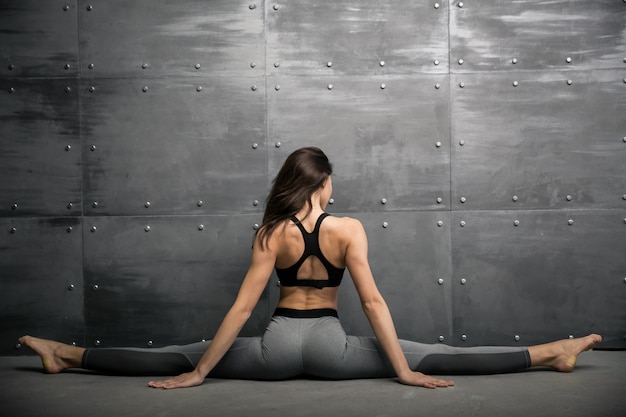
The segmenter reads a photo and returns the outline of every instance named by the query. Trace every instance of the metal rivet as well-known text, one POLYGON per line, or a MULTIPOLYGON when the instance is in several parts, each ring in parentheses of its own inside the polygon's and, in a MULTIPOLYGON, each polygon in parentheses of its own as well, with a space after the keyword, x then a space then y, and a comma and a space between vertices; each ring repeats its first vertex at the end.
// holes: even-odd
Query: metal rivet
POLYGON ((68 233, 71 233, 73 229, 71 226, 68 226, 66 230, 68 233))
POLYGON ((146 201, 148 202, 145 202, 144 206, 147 208, 149 208, 151 205, 150 201, 146 201))
POLYGON ((438 283, 439 285, 443 285, 444 281, 441 277, 439 280, 438 278, 438 283))
POLYGON ((71 149, 71 145, 66 145, 65 148, 65 150, 69 152, 71 149))
POLYGON ((15 91, 15 88, 11 87, 8 89, 8 92, 12 94, 15 93, 16 89, 15 91))
POLYGON ((464 333, 461 337, 462 340, 465 341, 467 340, 467 337, 464 333))
POLYGON ((13 227, 10 229, 10 233, 15 234, 17 230, 15 227, 13 227))
POLYGON ((518 220, 514 220, 514 226, 516 226, 516 227, 520 225, 520 221, 518 220))
POLYGON ((197 203, 197 206, 200 207, 203 205, 203 201, 201 200, 200 199, 197 203))
POLYGON ((71 65, 69 64, 65 64, 64 67, 65 70, 69 70, 71 67, 71 65))
POLYGON ((151 227, 148 225, 146 225, 144 229, 147 233, 148 232, 151 230, 151 227))
POLYGON ((88 69, 94 69, 95 65, 93 63, 89 63, 91 64, 88 64, 88 69))
POLYGON ((90 149, 92 152, 96 150, 98 148, 94 145, 91 145, 90 149))
POLYGON ((438 197, 436 200, 437 204, 441 204, 443 200, 441 197, 438 197))
POLYGON ((569 219, 568 221, 568 225, 573 225, 574 222, 573 219, 569 219))
POLYGON ((276 91, 280 90, 281 86, 280 88, 280 85, 276 85, 275 88, 276 91))
POLYGON ((519 341, 520 340, 520 336, 519 335, 515 335, 514 338, 515 341, 519 341))
POLYGON ((572 85, 573 83, 574 82, 570 79, 568 79, 567 82, 568 85, 572 85))
POLYGON ((96 340, 94 343, 95 346, 100 346, 101 342, 100 340, 96 340))
POLYGON ((197 92, 201 92, 203 89, 203 87, 202 86, 198 86, 196 89, 197 92))
POLYGON ((253 149, 257 149, 258 147, 258 143, 253 143, 252 146, 253 149))
POLYGON ((92 206, 93 208, 97 208, 98 207, 98 203, 99 202, 96 201, 92 202, 92 206))
POLYGON ((328 66, 326 67, 330 67, 329 68, 333 66, 333 62, 329 61, 328 61, 326 65, 328 66))
POLYGON ((66 86, 64 90, 66 93, 70 93, 72 90, 70 89, 72 88, 68 86, 67 87, 66 86))
POLYGON ((256 4, 250 4, 249 7, 250 10, 252 10, 256 9, 257 5, 256 7, 256 4))
POLYGON ((572 197, 573 199, 572 195, 567 195, 566 198, 567 201, 572 201, 572 197))
POLYGON ((381 201, 382 204, 386 204, 387 203, 387 199, 386 198, 382 198, 381 201))
POLYGON ((70 7, 69 5, 64 5, 63 8, 64 11, 68 11, 70 7))
POLYGON ((144 86, 142 89, 143 92, 147 92, 149 88, 147 87, 149 86, 144 86))
POLYGON ((461 197, 460 200, 461 203, 465 203, 467 201, 465 197, 461 197))
POLYGON ((201 68, 201 64, 197 63, 195 65, 195 69, 200 69, 201 68))
POLYGON ((381 90, 382 89, 385 89, 386 87, 386 86, 384 83, 380 85, 381 90))
POLYGON ((94 86, 90 86, 89 88, 89 92, 93 93, 96 90, 94 86))
POLYGON ((460 280, 461 284, 464 285, 467 283, 467 280, 464 278, 460 280))
POLYGON ((254 200, 253 203, 254 206, 258 206, 259 205, 259 201, 258 200, 254 200))
POLYGON ((444 223, 443 221, 439 220, 437 223, 438 227, 442 227, 444 223))
POLYGON ((259 228, 259 224, 254 224, 253 227, 254 230, 258 230, 259 228))
POLYGON ((464 4, 463 2, 459 2, 458 5, 459 8, 463 8, 464 4))
POLYGON ((333 88, 333 84, 328 84, 327 88, 329 89, 327 90, 332 90, 333 88))
POLYGON ((93 6, 92 5, 88 5, 86 9, 88 10, 86 11, 91 11, 93 10, 93 6))
POLYGON ((513 58, 511 62, 513 63, 511 64, 517 64, 518 60, 517 58, 513 58))
POLYGON ((90 230, 91 230, 92 234, 93 233, 97 231, 97 227, 96 226, 92 226, 90 230))
POLYGON ((518 201, 518 197, 519 196, 515 195, 512 197, 512 201, 514 202, 517 202, 518 201))
POLYGON ((436 83, 435 86, 436 89, 440 89, 441 85, 440 83, 436 83))
POLYGON ((251 89, 253 90, 251 91, 256 91, 258 87, 256 85, 252 85, 251 89))
POLYGON ((440 5, 439 3, 435 3, 434 6, 435 9, 439 9, 440 5))
POLYGON ((13 209, 11 210, 15 210, 18 209, 18 204, 16 203, 14 203, 11 208, 13 209))
POLYGON ((255 68, 257 66, 256 62, 251 62, 250 64, 251 68, 255 68))
POLYGON ((442 145, 443 144, 439 141, 438 140, 435 144, 437 148, 440 148, 442 145))
POLYGON ((460 88, 464 88, 465 87, 465 83, 463 82, 462 81, 459 85, 460 88))
POLYGON ((467 224, 466 223, 465 221, 461 221, 460 224, 461 227, 463 227, 467 224))
POLYGON ((275 145, 276 148, 280 148, 281 146, 281 142, 276 142, 275 145))
POLYGON ((143 68, 141 69, 146 69, 148 68, 148 64, 147 63, 143 63, 141 67, 143 68))
POLYGON ((69 209, 73 208, 73 203, 71 202, 70 201, 67 205, 67 209, 69 209))
POLYGON ((440 335, 438 339, 440 342, 443 342, 445 339, 443 335, 440 335))
POLYGON ((622 197, 623 200, 626 200, 626 195, 625 193, 622 197))
POLYGON ((200 231, 204 230, 204 226, 203 224, 199 224, 198 226, 198 230, 200 231))
POLYGON ((99 289, 99 285, 95 284, 93 285, 92 286, 92 290, 97 291, 99 289))
POLYGON ((459 143, 460 146, 464 146, 465 145, 465 141, 464 140, 460 140, 459 143))
POLYGON ((153 344, 153 341, 149 340, 148 342, 147 340, 147 344, 150 348, 153 344))
POLYGON ((513 83, 512 83, 514 87, 516 87, 520 84, 519 83, 518 81, 513 81, 513 83))
POLYGON ((459 59, 458 62, 459 65, 463 65, 464 61, 463 59, 459 59))
POLYGON ((437 59, 434 60, 434 65, 437 66, 440 64, 440 61, 437 59))
POLYGON ((626 276, 624 279, 624 283, 626 284, 626 276))
POLYGON ((389 222, 383 222, 382 225, 383 228, 387 228, 389 224, 387 223, 389 222))
POLYGON ((623 139, 623 142, 626 143, 626 135, 623 139))
POLYGON ((73 284, 69 284, 67 288, 69 290, 67 291, 72 291, 75 287, 73 284))
POLYGON ((276 3, 273 7, 274 10, 278 10, 279 8, 279 7, 276 3))
POLYGON ((566 60, 567 63, 571 63, 572 62, 572 58, 571 57, 567 57, 566 60))
POLYGON ((334 198, 330 198, 329 200, 329 204, 334 204, 335 201, 334 198))
POLYGON ((568 338, 570 339, 574 339, 574 336, 573 335, 569 335, 568 338))
POLYGON ((385 66, 385 61, 382 61, 382 59, 379 63, 380 66, 383 67, 385 66))
POLYGON ((274 67, 277 68, 281 67, 280 66, 280 64, 281 63, 278 62, 274 63, 274 67))

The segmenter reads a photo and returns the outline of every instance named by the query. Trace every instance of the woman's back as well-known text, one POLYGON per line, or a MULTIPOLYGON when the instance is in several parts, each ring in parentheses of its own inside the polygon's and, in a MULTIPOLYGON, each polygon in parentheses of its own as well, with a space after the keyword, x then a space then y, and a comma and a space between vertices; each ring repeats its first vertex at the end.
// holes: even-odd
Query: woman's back
POLYGON ((336 274, 346 267, 346 253, 350 242, 349 225, 352 219, 329 216, 324 218, 319 224, 319 232, 315 233, 315 226, 323 212, 316 210, 300 221, 304 233, 292 219, 273 234, 269 246, 276 251, 276 269, 281 270, 286 270, 296 264, 302 258, 305 251, 305 233, 318 242, 321 256, 329 263, 330 270, 318 256, 312 255, 305 258, 295 273, 295 280, 290 280, 290 286, 281 286, 281 291, 279 307, 298 309, 327 308, 337 308, 338 286, 328 286, 321 288, 308 285, 297 285, 298 280, 324 281, 324 285, 329 285, 329 273, 336 274))

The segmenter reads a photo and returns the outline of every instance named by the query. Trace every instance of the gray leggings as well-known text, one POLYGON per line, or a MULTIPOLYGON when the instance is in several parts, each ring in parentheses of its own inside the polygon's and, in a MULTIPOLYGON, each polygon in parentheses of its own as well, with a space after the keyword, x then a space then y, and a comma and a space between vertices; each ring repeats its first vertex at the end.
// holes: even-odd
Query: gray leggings
MULTIPOLYGON (((338 318, 331 314, 319 317, 297 318, 280 315, 273 316, 262 337, 238 337, 224 357, 210 373, 208 377, 261 380, 282 380, 302 376, 329 379, 345 379, 391 377, 396 375, 375 337, 346 336, 338 318)), ((520 371, 531 366, 527 348, 511 347, 480 347, 458 348, 440 344, 425 344, 403 340, 399 340, 411 369, 430 374, 488 374, 520 371)), ((98 348, 85 350, 82 361, 83 368, 111 374, 132 375, 175 375, 193 370, 211 342, 207 341, 184 345, 150 349, 132 348, 98 348)), ((281 309, 283 314, 290 315, 290 310, 281 309)))

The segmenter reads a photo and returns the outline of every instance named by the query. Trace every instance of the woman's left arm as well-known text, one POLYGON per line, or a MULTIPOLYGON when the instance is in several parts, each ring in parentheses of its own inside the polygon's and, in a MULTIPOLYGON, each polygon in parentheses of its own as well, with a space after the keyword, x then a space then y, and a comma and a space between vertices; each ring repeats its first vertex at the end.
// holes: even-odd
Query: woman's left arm
POLYGON ((275 264, 275 255, 266 244, 263 250, 255 240, 252 255, 251 264, 239 290, 236 300, 223 320, 208 348, 193 371, 162 381, 150 381, 148 385, 154 388, 162 388, 167 389, 188 387, 202 384, 205 378, 226 353, 236 338, 251 314, 266 286, 275 264))

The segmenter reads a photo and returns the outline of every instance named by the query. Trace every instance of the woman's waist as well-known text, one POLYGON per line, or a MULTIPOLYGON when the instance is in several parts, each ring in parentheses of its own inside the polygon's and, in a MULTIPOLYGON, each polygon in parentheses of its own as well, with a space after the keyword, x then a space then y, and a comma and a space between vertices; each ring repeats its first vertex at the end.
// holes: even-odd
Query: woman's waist
POLYGON ((277 307, 274 312, 273 316, 279 316, 293 318, 316 318, 327 317, 329 316, 338 318, 338 314, 336 308, 318 308, 298 309, 286 307, 277 307))

